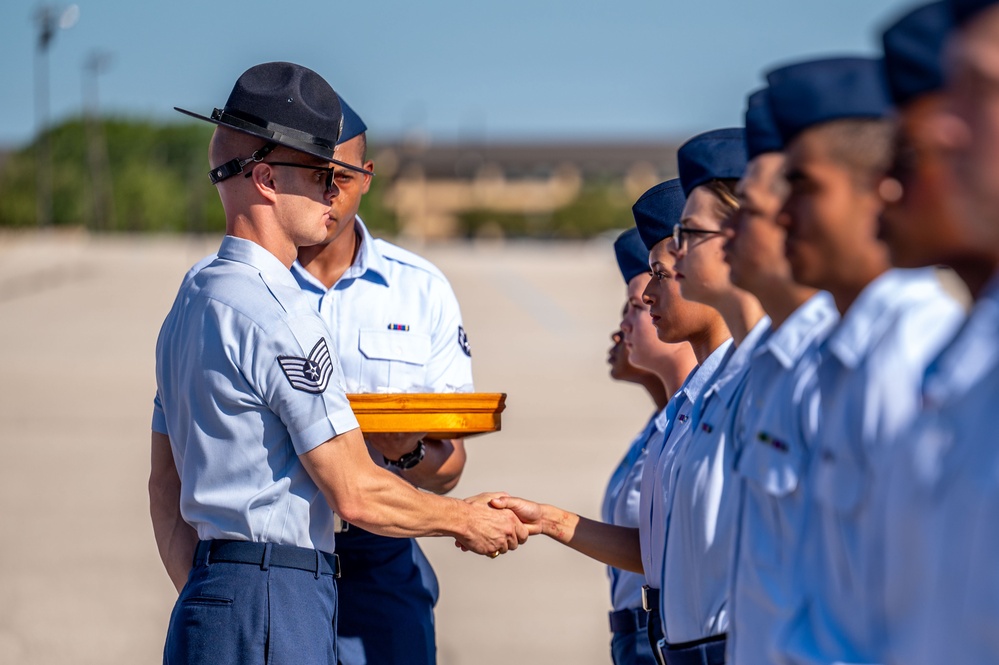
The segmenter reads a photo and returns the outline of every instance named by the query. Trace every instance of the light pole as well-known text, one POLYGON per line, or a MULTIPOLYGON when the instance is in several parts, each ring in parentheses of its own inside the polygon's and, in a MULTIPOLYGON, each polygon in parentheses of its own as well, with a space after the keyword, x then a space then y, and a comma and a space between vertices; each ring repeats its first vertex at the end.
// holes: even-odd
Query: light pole
POLYGON ((92 213, 91 228, 99 230, 115 228, 112 186, 106 138, 99 110, 98 76, 108 69, 111 61, 111 55, 102 51, 92 51, 84 61, 83 92, 85 124, 87 138, 87 149, 92 181, 92 213))
POLYGON ((47 133, 49 120, 49 80, 48 51, 57 30, 71 28, 79 18, 79 8, 75 4, 63 9, 50 5, 41 5, 34 15, 39 29, 35 60, 36 98, 36 130, 38 135, 37 158, 37 220, 40 227, 50 226, 52 219, 52 185, 50 144, 47 133))

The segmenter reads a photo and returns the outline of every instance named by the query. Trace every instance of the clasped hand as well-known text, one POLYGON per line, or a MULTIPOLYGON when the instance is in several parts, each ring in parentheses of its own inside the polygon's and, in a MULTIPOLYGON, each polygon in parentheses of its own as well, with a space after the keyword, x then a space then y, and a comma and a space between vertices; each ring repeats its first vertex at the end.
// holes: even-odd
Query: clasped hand
MULTIPOLYGON (((473 551, 493 558, 516 548, 520 544, 526 542, 529 536, 542 533, 542 505, 512 496, 504 492, 488 492, 466 498, 465 501, 481 511, 483 528, 494 523, 502 523, 509 528, 506 541, 497 547, 489 546, 484 550, 475 546, 481 544, 470 541, 455 540, 455 545, 463 551, 473 551)), ((488 542, 496 542, 491 539, 487 539, 488 542)))

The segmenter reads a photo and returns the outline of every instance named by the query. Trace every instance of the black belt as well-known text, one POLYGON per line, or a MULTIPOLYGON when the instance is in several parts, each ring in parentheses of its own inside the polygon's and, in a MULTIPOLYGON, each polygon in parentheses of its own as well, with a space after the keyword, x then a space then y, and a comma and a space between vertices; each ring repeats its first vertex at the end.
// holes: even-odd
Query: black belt
POLYGON ((661 640, 658 649, 663 661, 667 665, 724 665, 726 656, 726 635, 722 634, 686 643, 669 644, 661 640))
POLYGON ((287 545, 231 540, 198 541, 194 561, 196 566, 199 562, 214 563, 236 563, 257 565, 265 570, 271 566, 297 569, 314 573, 317 578, 321 575, 331 575, 339 579, 340 575, 339 559, 337 555, 316 550, 287 545))
POLYGON ((646 585, 642 586, 642 603, 643 609, 647 612, 658 611, 659 607, 660 590, 646 585))
POLYGON ((648 622, 649 614, 641 609, 622 609, 624 610, 613 611, 609 613, 610 630, 614 633, 628 633, 635 632, 646 629, 648 622))

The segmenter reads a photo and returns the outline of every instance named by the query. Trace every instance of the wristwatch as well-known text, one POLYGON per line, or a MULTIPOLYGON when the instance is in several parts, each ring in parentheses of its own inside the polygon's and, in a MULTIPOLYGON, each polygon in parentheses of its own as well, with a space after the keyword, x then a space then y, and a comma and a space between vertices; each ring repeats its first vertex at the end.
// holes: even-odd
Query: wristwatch
POLYGON ((425 457, 425 449, 423 440, 421 438, 417 443, 416 449, 402 456, 397 460, 392 460, 383 456, 383 458, 386 464, 392 466, 405 470, 410 469, 417 465, 425 457))

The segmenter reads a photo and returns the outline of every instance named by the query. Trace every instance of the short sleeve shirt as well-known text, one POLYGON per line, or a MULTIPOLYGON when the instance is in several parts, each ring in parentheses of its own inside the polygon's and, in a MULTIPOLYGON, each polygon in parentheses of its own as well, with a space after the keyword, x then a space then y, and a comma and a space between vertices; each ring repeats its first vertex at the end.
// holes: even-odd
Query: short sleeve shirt
MULTIPOLYGON (((652 416, 643 431, 634 439, 620 463, 613 473, 604 496, 602 511, 602 521, 613 525, 638 528, 640 520, 639 506, 641 482, 649 445, 663 440, 661 412, 652 416)), ((611 582, 611 597, 613 610, 637 609, 642 607, 641 588, 645 582, 644 575, 609 567, 608 572, 611 582)))
POLYGON ((730 624, 728 635, 729 661, 747 665, 769 665, 774 662, 771 652, 778 624, 790 601, 793 565, 790 559, 801 533, 804 501, 804 480, 811 446, 818 429, 816 376, 818 349, 840 317, 831 296, 821 291, 804 303, 758 346, 750 363, 743 392, 735 412, 732 443, 738 509, 729 604, 730 624))
POLYGON ((464 327, 458 302, 447 279, 434 265, 413 253, 380 239, 373 239, 359 218, 355 225, 361 242, 356 260, 329 290, 296 261, 292 268, 295 279, 330 328, 343 368, 347 392, 468 392, 473 390, 470 343, 464 327))
POLYGON ((663 558, 660 603, 665 638, 669 644, 685 643, 724 633, 728 626, 728 589, 736 511, 731 470, 731 414, 743 387, 749 362, 760 340, 769 333, 770 319, 764 316, 748 333, 739 345, 731 347, 724 361, 696 403, 692 427, 676 452, 665 519, 665 550, 663 558))
POLYGON ((181 483, 180 511, 184 519, 196 529, 200 539, 234 539, 284 544, 334 551, 333 513, 298 457, 358 425, 344 393, 343 374, 327 326, 316 314, 287 268, 275 256, 249 240, 225 236, 216 259, 185 281, 162 327, 156 346, 157 393, 152 429, 169 436, 181 483))
POLYGON ((964 316, 960 305, 944 291, 932 270, 889 270, 868 285, 845 314, 822 348, 818 376, 821 399, 821 426, 811 458, 803 543, 796 559, 801 563, 795 585, 799 591, 787 629, 781 629, 779 649, 793 663, 831 662, 856 663, 876 662, 882 628, 879 598, 874 597, 879 570, 872 568, 869 553, 877 548, 883 535, 876 532, 872 497, 883 455, 917 414, 920 404, 924 370, 954 333, 964 316))

